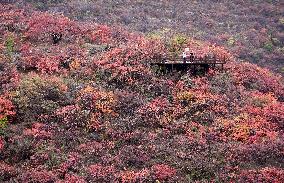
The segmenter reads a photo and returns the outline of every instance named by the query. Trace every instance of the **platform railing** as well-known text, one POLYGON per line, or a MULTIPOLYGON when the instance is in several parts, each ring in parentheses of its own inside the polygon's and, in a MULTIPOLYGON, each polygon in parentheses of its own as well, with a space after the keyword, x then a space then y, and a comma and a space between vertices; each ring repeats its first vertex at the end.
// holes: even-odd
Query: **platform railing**
POLYGON ((204 56, 206 57, 189 57, 184 59, 182 58, 178 58, 174 59, 170 58, 155 58, 154 61, 155 59, 154 63, 172 64, 191 64, 199 64, 197 63, 204 64, 225 64, 227 62, 227 58, 225 56, 221 58, 219 57, 208 57, 204 56))

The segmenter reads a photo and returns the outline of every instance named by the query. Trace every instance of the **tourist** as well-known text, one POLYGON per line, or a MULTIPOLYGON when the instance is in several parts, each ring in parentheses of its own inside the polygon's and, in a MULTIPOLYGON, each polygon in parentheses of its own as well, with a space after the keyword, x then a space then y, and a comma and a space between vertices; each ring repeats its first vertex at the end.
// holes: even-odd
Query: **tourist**
POLYGON ((188 58, 190 58, 190 62, 193 62, 194 61, 194 57, 193 53, 190 53, 190 57, 188 58))

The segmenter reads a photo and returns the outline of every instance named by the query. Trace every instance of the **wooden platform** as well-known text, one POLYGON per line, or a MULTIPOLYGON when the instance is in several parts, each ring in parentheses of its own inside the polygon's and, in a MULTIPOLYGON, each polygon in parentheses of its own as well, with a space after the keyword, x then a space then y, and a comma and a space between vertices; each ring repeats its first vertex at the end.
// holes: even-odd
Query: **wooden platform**
POLYGON ((191 70, 195 73, 198 71, 203 71, 207 72, 210 68, 216 69, 214 68, 219 68, 223 70, 224 65, 227 61, 225 57, 223 59, 213 58, 202 58, 186 59, 185 62, 182 58, 173 60, 167 59, 163 59, 155 60, 157 61, 151 63, 152 66, 157 66, 161 68, 161 70, 165 71, 169 71, 171 72, 175 70, 178 71, 186 71, 190 69, 191 70))

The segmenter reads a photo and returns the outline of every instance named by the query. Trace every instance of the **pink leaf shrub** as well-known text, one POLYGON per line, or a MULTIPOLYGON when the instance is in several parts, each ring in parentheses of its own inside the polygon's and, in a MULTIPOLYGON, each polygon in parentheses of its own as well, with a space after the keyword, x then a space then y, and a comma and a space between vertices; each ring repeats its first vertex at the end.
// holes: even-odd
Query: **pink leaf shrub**
POLYGON ((253 90, 257 90, 266 93, 271 92, 276 95, 275 96, 279 97, 283 97, 284 93, 284 89, 279 75, 273 75, 268 69, 264 69, 250 63, 236 63, 228 65, 229 68, 232 73, 234 81, 237 84, 241 84, 247 88, 248 89, 253 90))
POLYGON ((170 179, 174 177, 176 174, 176 170, 173 168, 167 165, 163 164, 157 164, 152 167, 152 168, 155 178, 157 178, 159 180, 165 181, 170 179))
POLYGON ((64 178, 64 180, 59 180, 55 182, 57 183, 86 183, 87 181, 85 179, 78 175, 74 174, 66 174, 64 178))
POLYGON ((26 33, 25 31, 25 36, 30 39, 37 41, 46 41, 50 40, 51 36, 51 33, 59 33, 63 34, 65 40, 65 38, 71 39, 76 34, 79 29, 79 27, 75 25, 75 23, 68 18, 61 15, 54 15, 47 13, 33 13, 27 21, 27 25, 28 27, 26 33))
POLYGON ((284 181, 284 173, 283 169, 281 169, 274 167, 266 167, 259 170, 254 170, 242 171, 240 175, 238 177, 238 181, 245 182, 272 182, 279 183, 284 181))
POLYGON ((120 181, 124 183, 129 183, 142 182, 148 179, 150 175, 150 174, 149 170, 145 169, 143 169, 141 170, 136 172, 134 171, 121 171, 118 176, 119 176, 120 181))
POLYGON ((55 177, 57 176, 52 173, 52 172, 44 170, 40 171, 42 170, 31 170, 33 171, 28 171, 24 172, 22 176, 19 179, 20 181, 25 182, 31 182, 29 181, 36 182, 40 182, 44 183, 53 182, 58 178, 55 177))
POLYGON ((0 136, 0 152, 4 147, 4 141, 0 136))
POLYGON ((95 165, 90 165, 88 169, 89 175, 90 175, 90 179, 94 181, 101 181, 105 182, 106 181, 110 182, 115 180, 115 168, 112 166, 104 166, 100 164, 93 164, 95 165))
POLYGON ((5 96, 1 95, 0 96, 0 120, 6 117, 11 117, 15 115, 16 114, 14 110, 14 106, 11 101, 6 98, 5 96))
MULTIPOLYGON (((10 180, 10 178, 14 178, 17 174, 17 172, 16 168, 4 162, 0 161, 0 181, 4 181, 3 182, 10 180)), ((0 151, 1 153, 1 149, 0 147, 0 151)), ((0 143, 1 145, 1 141, 0 143)))

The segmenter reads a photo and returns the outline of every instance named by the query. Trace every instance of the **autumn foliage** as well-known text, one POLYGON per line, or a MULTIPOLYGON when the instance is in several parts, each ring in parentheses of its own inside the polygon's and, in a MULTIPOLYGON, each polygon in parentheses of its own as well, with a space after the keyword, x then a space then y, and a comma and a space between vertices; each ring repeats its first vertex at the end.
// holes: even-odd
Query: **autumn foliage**
POLYGON ((198 41, 191 38, 183 39, 182 43, 175 36, 165 40, 160 38, 146 37, 137 33, 130 33, 122 28, 72 20, 62 15, 34 11, 6 5, 0 7, 1 22, 0 37, 0 85, 0 182, 140 182, 283 182, 284 122, 284 86, 282 77, 268 70, 246 62, 240 62, 224 48, 211 43, 198 41), (182 72, 162 73, 149 65, 152 61, 177 54, 186 47, 190 47, 198 55, 212 54, 221 58, 228 58, 224 70, 212 69, 203 75, 193 75, 190 71, 182 72), (62 40, 54 45, 50 33, 62 33, 62 40))

